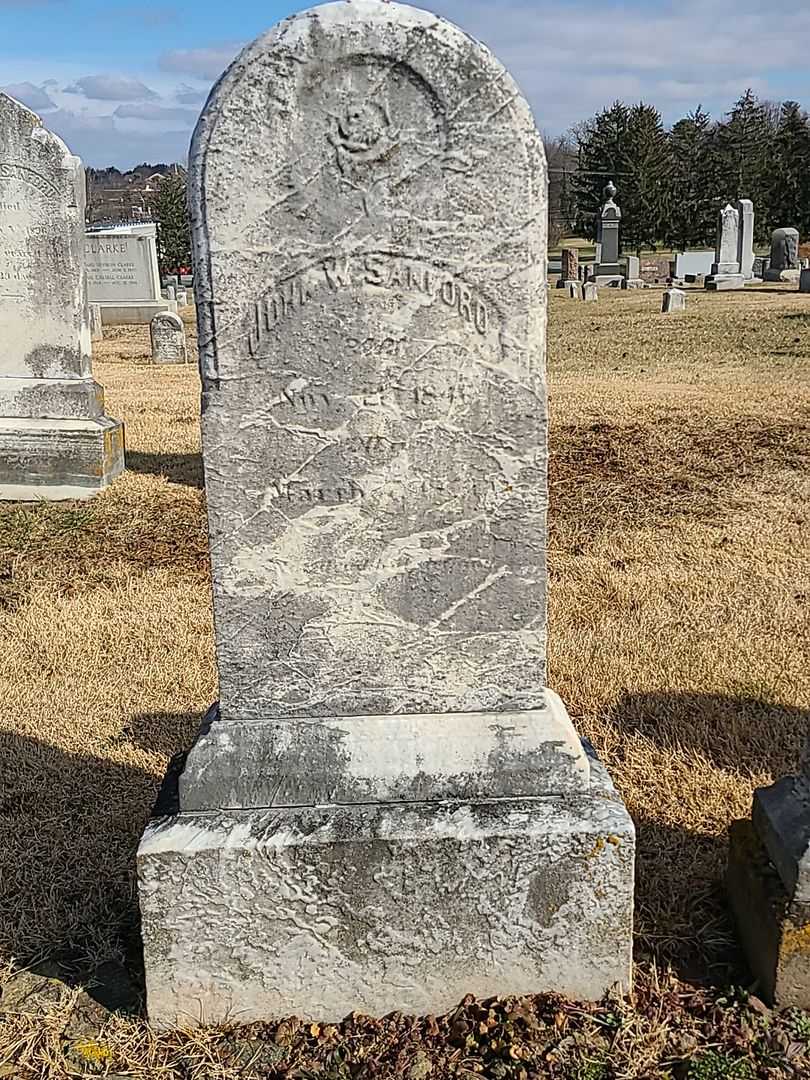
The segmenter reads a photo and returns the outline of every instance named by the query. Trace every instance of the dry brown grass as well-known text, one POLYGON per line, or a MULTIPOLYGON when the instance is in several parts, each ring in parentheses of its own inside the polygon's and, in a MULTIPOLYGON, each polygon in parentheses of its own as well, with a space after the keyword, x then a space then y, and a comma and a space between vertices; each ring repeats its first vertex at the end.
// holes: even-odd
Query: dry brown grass
MULTIPOLYGON (((808 535, 810 432, 810 307, 806 296, 774 289, 711 296, 693 291, 686 314, 662 319, 659 292, 602 293, 598 306, 582 305, 553 294, 551 319, 552 463, 550 682, 605 759, 639 827, 638 958, 674 963, 679 972, 722 980, 735 975, 737 958, 720 888, 728 822, 748 812, 753 787, 793 768, 810 718, 808 535)), ((0 727, 4 780, 0 805, 0 951, 20 964, 58 958, 80 972, 107 958, 131 959, 137 945, 132 856, 169 756, 191 740, 201 714, 216 695, 198 440, 199 387, 194 367, 152 368, 146 328, 119 328, 99 346, 94 373, 107 390, 108 413, 126 420, 129 473, 89 505, 0 507, 0 727)))

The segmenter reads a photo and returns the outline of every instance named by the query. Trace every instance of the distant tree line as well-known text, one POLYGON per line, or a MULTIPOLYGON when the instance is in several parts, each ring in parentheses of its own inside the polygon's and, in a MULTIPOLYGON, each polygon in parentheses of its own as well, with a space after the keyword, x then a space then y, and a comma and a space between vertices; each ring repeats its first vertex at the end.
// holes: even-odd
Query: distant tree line
POLYGON ((619 101, 572 129, 565 137, 546 141, 551 177, 551 243, 566 235, 593 236, 595 216, 603 200, 602 189, 611 178, 619 189, 616 199, 622 210, 622 241, 625 248, 642 250, 661 244, 678 248, 714 245, 719 207, 742 197, 754 200, 756 240, 765 243, 776 226, 796 227, 803 238, 810 237, 810 118, 795 100, 779 104, 761 100, 748 89, 723 119, 715 122, 701 105, 667 130, 657 109, 642 102, 631 106, 619 101))

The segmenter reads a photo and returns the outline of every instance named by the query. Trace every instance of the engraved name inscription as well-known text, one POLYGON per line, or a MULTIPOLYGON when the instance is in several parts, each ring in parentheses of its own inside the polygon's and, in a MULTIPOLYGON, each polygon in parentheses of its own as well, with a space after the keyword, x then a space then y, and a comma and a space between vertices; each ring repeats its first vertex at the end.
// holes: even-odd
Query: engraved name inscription
POLYGON ((365 255, 330 259, 314 268, 303 271, 254 303, 248 342, 250 354, 255 357, 260 355, 268 337, 277 326, 307 304, 320 289, 327 289, 332 292, 359 286, 402 293, 417 294, 429 298, 430 303, 439 302, 451 309, 479 335, 487 335, 490 317, 488 306, 469 286, 440 269, 420 261, 396 257, 383 253, 370 253, 365 255))
POLYGON ((14 180, 22 182, 43 194, 60 196, 68 194, 65 187, 61 188, 29 167, 16 163, 0 162, 0 181, 7 180, 14 180))

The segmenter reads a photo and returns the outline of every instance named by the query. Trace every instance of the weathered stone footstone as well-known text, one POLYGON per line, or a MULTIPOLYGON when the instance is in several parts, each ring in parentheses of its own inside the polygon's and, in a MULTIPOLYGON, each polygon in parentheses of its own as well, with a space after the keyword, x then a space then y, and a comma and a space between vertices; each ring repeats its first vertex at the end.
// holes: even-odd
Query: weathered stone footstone
POLYGON ((544 687, 546 648, 547 401, 545 379, 547 181, 542 145, 523 97, 491 53, 442 19, 406 6, 363 0, 326 5, 289 19, 246 49, 212 92, 193 141, 190 172, 196 292, 203 386, 203 437, 221 697, 168 793, 174 811, 149 825, 138 858, 149 1015, 156 1025, 292 1015, 336 1021, 350 1012, 443 1012, 464 996, 553 990, 588 999, 630 982, 634 829, 603 768, 586 753, 559 698, 544 687))
POLYGON ((686 291, 675 288, 669 288, 663 293, 662 300, 662 313, 671 313, 685 310, 686 306, 686 291))
POLYGON ((185 328, 182 320, 175 312, 158 313, 150 322, 150 332, 153 362, 157 364, 165 364, 186 363, 188 358, 185 328))
POLYGON ((0 323, 3 331, 0 343, 0 499, 17 500, 88 498, 124 470, 122 425, 104 414, 103 389, 93 381, 91 370, 91 335, 83 266, 85 184, 83 166, 28 108, 0 92, 0 323))
POLYGON ((583 284, 582 291, 582 300, 590 302, 594 302, 599 300, 597 284, 594 282, 588 281, 583 284))
POLYGON ((806 757, 801 773, 755 792, 752 821, 735 822, 731 834, 728 882, 731 902, 749 962, 761 985, 763 995, 780 1006, 810 1009, 810 758, 806 757))

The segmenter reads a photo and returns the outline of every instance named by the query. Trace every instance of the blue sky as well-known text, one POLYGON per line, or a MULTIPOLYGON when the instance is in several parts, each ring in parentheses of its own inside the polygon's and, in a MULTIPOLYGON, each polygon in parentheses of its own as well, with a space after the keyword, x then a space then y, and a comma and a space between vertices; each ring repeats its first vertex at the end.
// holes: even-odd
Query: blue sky
MULTIPOLYGON (((759 0, 427 0, 421 5, 449 18, 489 44, 515 76, 531 102, 539 128, 554 135, 616 98, 654 102, 670 122, 700 102, 719 117, 748 85, 768 100, 795 98, 810 108, 810 65, 806 64, 810 35, 810 4, 805 0, 772 6, 759 0)), ((242 45, 287 14, 311 5, 290 0, 199 0, 177 5, 88 0, 0 0, 0 85, 35 109, 88 165, 130 167, 140 161, 184 161, 191 129, 211 84, 242 45)))

